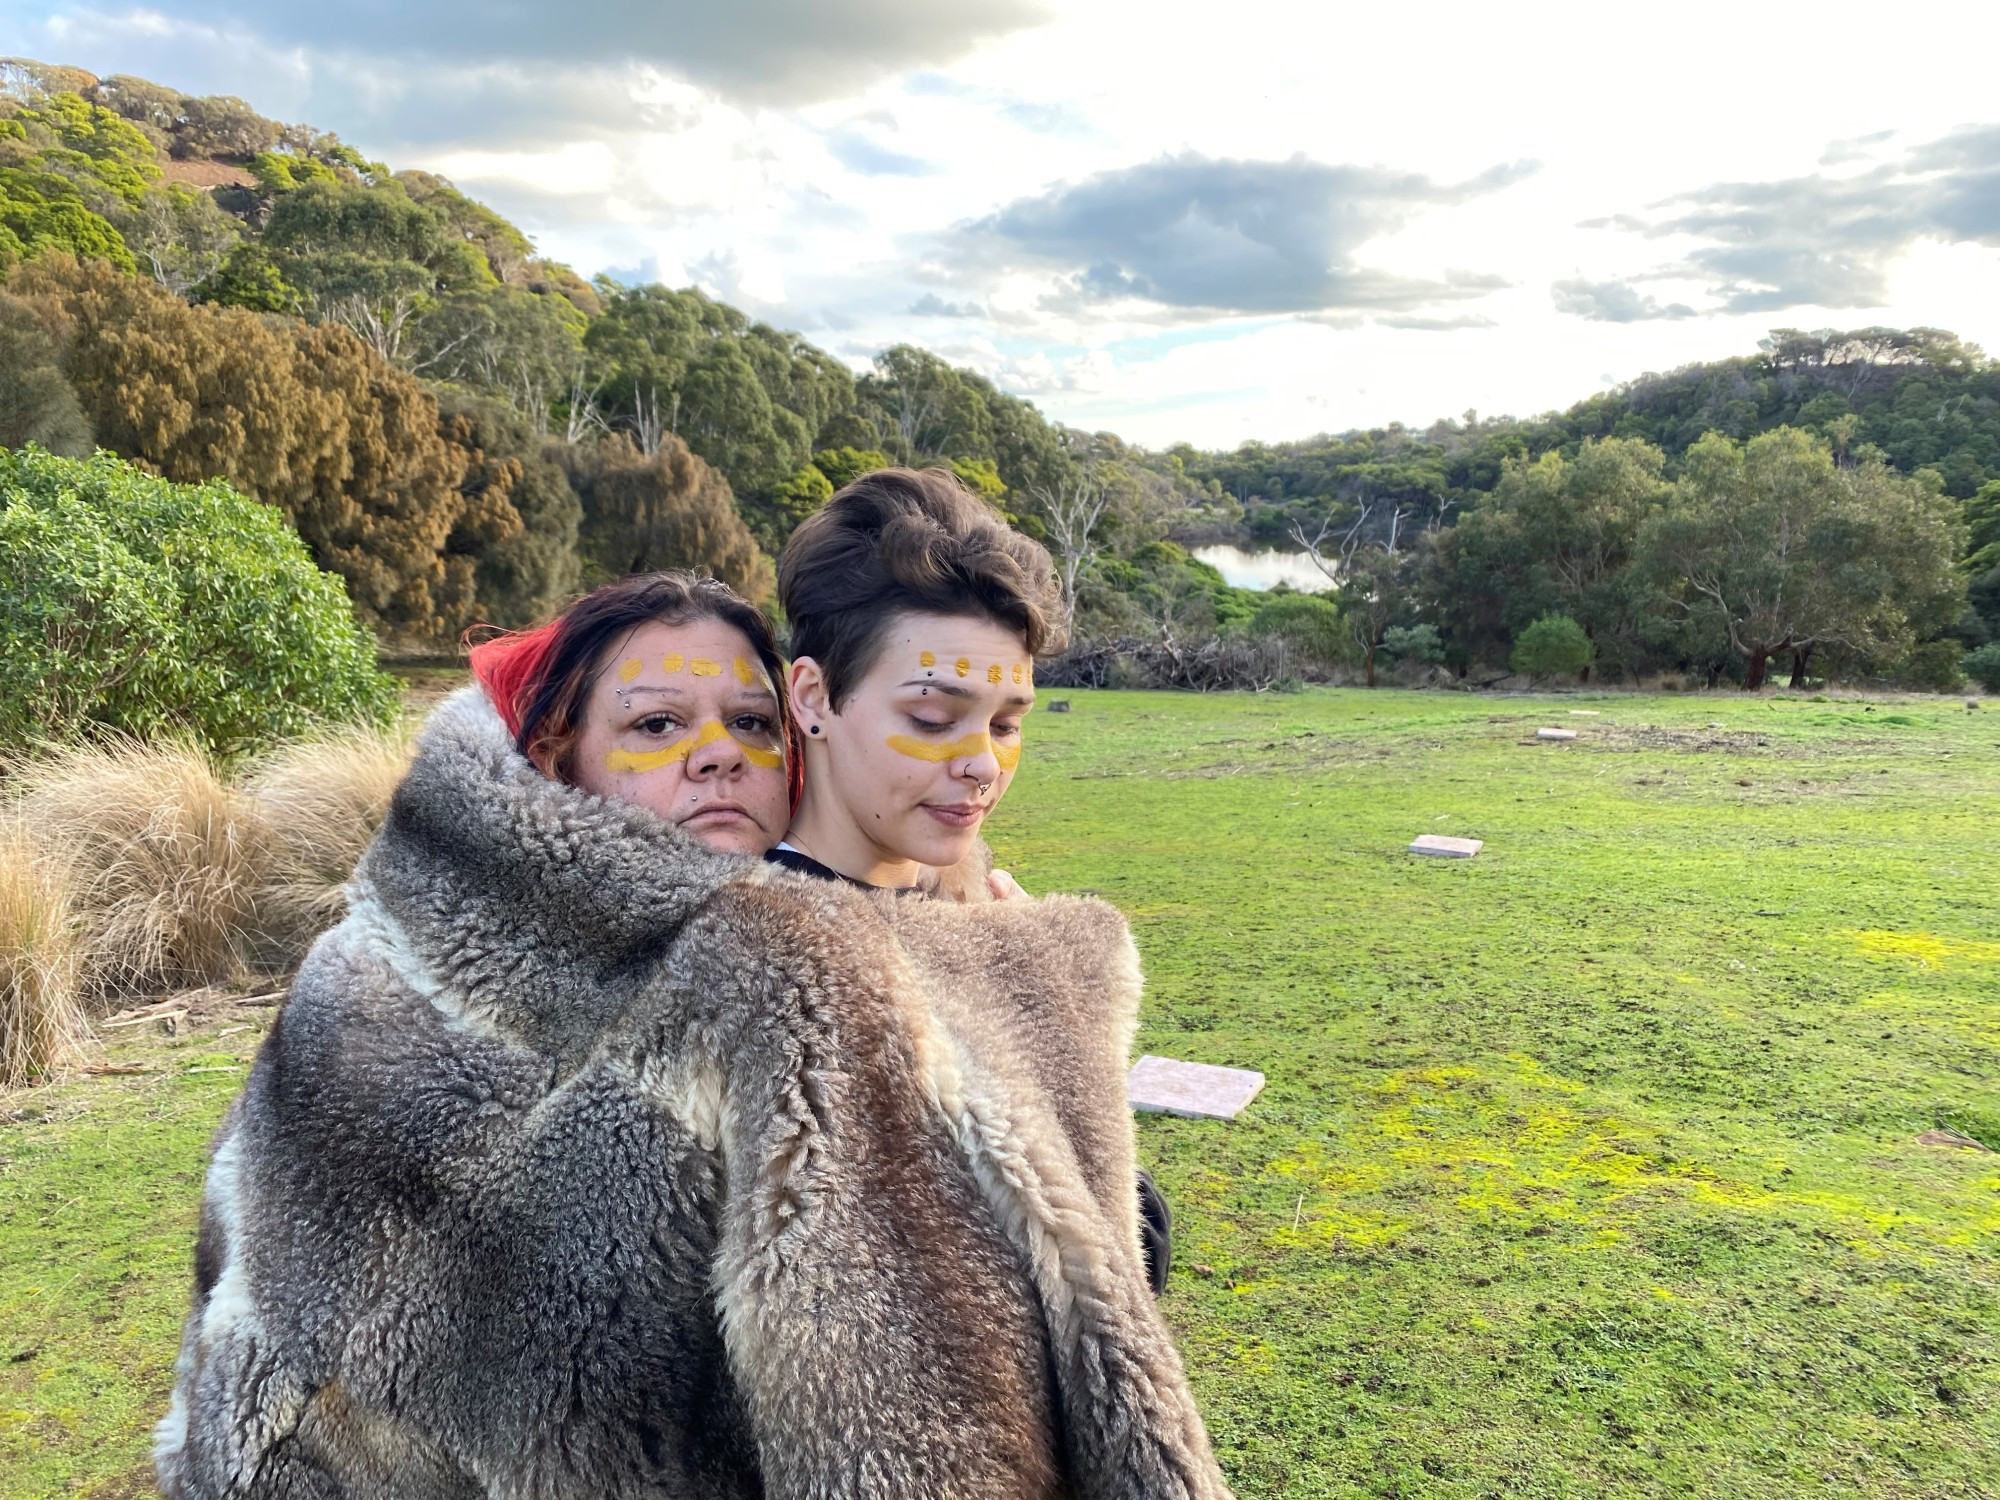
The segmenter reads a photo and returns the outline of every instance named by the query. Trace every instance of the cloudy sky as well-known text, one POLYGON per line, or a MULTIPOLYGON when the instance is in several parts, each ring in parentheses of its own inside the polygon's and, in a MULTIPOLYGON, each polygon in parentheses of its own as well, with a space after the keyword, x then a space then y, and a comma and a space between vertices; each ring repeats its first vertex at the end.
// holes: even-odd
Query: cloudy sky
POLYGON ((264 113, 333 129, 372 156, 446 173, 581 271, 694 285, 807 336, 859 367, 883 345, 908 339, 980 369, 1058 418, 1152 444, 1223 446, 1399 420, 1548 409, 1643 372, 1749 350, 1771 327, 1941 326, 2000 349, 2000 95, 1991 86, 2000 4, 1677 4, 1181 4, 1176 0, 453 0, 190 0, 133 9, 114 0, 0 0, 0 51, 244 98, 264 113))

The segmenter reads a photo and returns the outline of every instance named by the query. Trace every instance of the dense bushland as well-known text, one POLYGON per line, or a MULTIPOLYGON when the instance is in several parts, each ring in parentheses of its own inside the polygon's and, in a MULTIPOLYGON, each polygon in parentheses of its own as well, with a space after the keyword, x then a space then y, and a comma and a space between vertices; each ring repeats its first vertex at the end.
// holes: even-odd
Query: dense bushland
POLYGON ((590 282, 539 256, 525 234, 433 173, 391 170, 323 131, 265 120, 240 100, 191 97, 150 81, 14 61, 0 75, 0 443, 79 452, 94 440, 173 479, 223 478, 281 510, 388 639, 440 642, 475 620, 521 624, 595 576, 670 562, 709 568, 756 592, 790 529, 854 475, 886 462, 943 464, 1053 550, 1074 601, 1079 676, 1186 683, 1303 676, 1504 676, 1522 631, 1552 613, 1578 622, 1596 680, 1634 680, 1663 670, 1755 686, 1770 668, 1951 686, 1964 656, 2000 634, 2000 365, 1942 330, 1776 331, 1755 354, 1643 378, 1558 413, 1385 428, 1207 454, 1182 444, 1161 454, 1053 423, 982 376, 908 345, 884 350, 863 373, 696 290, 590 282), (1342 629, 1307 653, 1182 549, 1206 540, 1309 547, 1325 566, 1342 629), (1776 474, 1814 516, 1804 555, 1764 526, 1730 526, 1728 505, 1774 506, 1776 474), (1858 605, 1778 621, 1758 615, 1772 579, 1856 592, 1858 605))

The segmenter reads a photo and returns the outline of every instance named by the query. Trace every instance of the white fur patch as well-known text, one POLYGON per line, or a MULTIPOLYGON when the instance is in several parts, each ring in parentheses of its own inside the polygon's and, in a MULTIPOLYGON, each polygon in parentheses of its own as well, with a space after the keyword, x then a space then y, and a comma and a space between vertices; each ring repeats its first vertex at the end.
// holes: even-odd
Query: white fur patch
POLYGON ((474 1004, 462 993, 445 984, 414 951, 400 924, 383 908, 371 885, 359 880, 352 886, 351 903, 345 922, 359 951, 378 954, 406 988, 429 1003, 452 1027, 486 1040, 503 1040, 494 1006, 474 1004))

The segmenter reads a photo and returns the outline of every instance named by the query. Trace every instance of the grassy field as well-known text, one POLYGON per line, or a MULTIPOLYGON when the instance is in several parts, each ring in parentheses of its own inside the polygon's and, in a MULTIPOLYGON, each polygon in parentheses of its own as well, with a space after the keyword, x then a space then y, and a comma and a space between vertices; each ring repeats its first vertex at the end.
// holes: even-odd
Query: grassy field
MULTIPOLYGON (((1226 1469, 1243 1496, 2000 1496, 2000 1155, 1918 1139, 1943 1130, 2000 1146, 2000 713, 1957 702, 1601 696, 1502 699, 1382 691, 1253 697, 1073 693, 1071 715, 1036 715, 1020 782, 991 837, 1030 889, 1095 889, 1131 914, 1148 966, 1144 1050, 1263 1070, 1267 1089, 1235 1124, 1144 1118, 1140 1142, 1180 1215, 1175 1276, 1167 1300, 1226 1469), (1403 847, 1424 831, 1485 839, 1474 861, 1419 860, 1403 847), (1538 724, 1576 728, 1573 744, 1534 743, 1538 724)), ((237 1086, 248 1059, 268 1011, 219 1005, 174 1039, 119 1031, 113 1055, 145 1055, 155 1074, 79 1081, 0 1102, 0 1489, 10 1496, 147 1494, 146 1427, 164 1405, 185 1285, 204 1138, 237 1086)))

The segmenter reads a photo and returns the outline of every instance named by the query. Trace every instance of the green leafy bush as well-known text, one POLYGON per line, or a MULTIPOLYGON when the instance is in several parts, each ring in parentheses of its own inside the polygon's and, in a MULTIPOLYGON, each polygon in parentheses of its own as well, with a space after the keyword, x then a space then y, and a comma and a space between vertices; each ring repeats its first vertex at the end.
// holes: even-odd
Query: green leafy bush
POLYGON ((373 639, 356 622, 339 579, 318 569, 279 513, 220 483, 177 485, 150 476, 106 454, 74 461, 31 448, 0 455, 0 746, 13 747, 98 726, 144 735, 175 729, 223 753, 294 734, 326 721, 388 723, 396 707, 395 681, 375 669, 373 639))
POLYGON ((1435 626, 1428 623, 1420 623, 1409 627, 1389 627, 1383 634, 1381 650, 1395 662, 1423 666, 1442 662, 1445 654, 1442 640, 1435 626))
POLYGON ((1964 674, 1990 693, 2000 693, 2000 640, 1982 646, 1966 655, 1962 663, 1964 674))
POLYGON ((1280 640, 1298 659, 1298 665, 1323 675, 1349 663, 1354 653, 1336 605, 1324 596, 1304 593, 1272 593, 1251 618, 1247 629, 1252 638, 1280 640))
POLYGON ((1896 681, 1901 685, 1927 691, 1946 693, 1959 691, 1964 685, 1962 648, 1954 641, 1944 640, 1924 643, 1913 649, 1896 672, 1896 681))
POLYGON ((1549 614, 1535 620, 1516 639, 1508 662, 1516 672, 1525 672, 1537 680, 1553 676, 1580 673, 1592 662, 1593 654, 1592 643, 1580 625, 1568 616, 1549 614))

